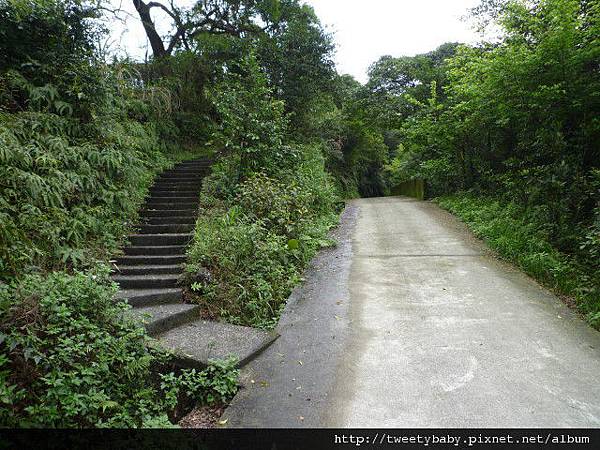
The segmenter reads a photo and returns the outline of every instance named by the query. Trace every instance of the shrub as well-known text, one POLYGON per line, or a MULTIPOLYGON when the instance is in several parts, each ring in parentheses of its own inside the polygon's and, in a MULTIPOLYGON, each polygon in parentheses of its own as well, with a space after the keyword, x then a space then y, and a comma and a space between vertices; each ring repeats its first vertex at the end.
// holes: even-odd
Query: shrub
POLYGON ((234 360, 214 361, 203 371, 184 370, 177 374, 170 372, 170 356, 147 345, 149 338, 138 322, 127 318, 128 304, 112 299, 117 287, 108 277, 108 269, 102 266, 93 270, 72 275, 57 271, 46 277, 35 275, 26 276, 22 281, 0 287, 0 427, 50 427, 55 428, 108 427, 171 427, 168 415, 178 404, 180 390, 184 389, 191 400, 203 404, 226 403, 236 393, 238 372, 234 360), (155 374, 160 369, 165 373, 159 373, 160 384, 155 374))
POLYGON ((292 261, 293 251, 287 247, 287 241, 284 237, 271 233, 259 223, 254 223, 245 216, 241 215, 237 207, 225 212, 211 211, 197 221, 196 238, 188 253, 187 271, 192 274, 202 268, 209 269, 212 275, 212 281, 202 287, 202 301, 208 303, 211 308, 218 307, 218 312, 232 323, 254 325, 267 328, 275 325, 278 315, 277 311, 298 275, 292 261))
POLYGON ((213 102, 219 118, 214 137, 230 159, 230 163, 236 166, 235 180, 239 182, 258 171, 272 172, 289 166, 296 156, 292 147, 283 144, 288 125, 288 119, 284 113, 284 102, 273 98, 272 91, 268 86, 266 77, 259 66, 254 53, 250 52, 247 56, 233 66, 221 82, 216 85, 209 93, 209 97, 213 102))
POLYGON ((197 404, 202 406, 206 405, 211 406, 218 404, 225 404, 229 402, 237 392, 238 386, 239 369, 236 368, 237 362, 235 358, 231 357, 225 360, 211 360, 206 368, 202 370, 190 369, 185 370, 178 376, 172 373, 166 374, 161 374, 161 387, 167 394, 167 398, 175 400, 171 403, 174 405, 182 393, 197 404))
POLYGON ((239 184, 222 189, 222 180, 230 180, 220 171, 228 169, 227 163, 213 168, 213 173, 205 182, 201 199, 205 209, 197 222, 194 241, 189 250, 186 271, 189 275, 189 283, 198 294, 196 300, 233 323, 269 328, 275 326, 282 307, 293 286, 299 281, 301 271, 319 248, 332 244, 326 237, 327 230, 336 223, 335 206, 337 196, 330 178, 324 171, 324 162, 318 146, 297 146, 303 159, 294 171, 279 173, 278 179, 258 172, 239 184), (211 272, 211 280, 193 284, 194 274, 206 268, 211 272))
POLYGON ((0 327, 1 396, 0 422, 5 426, 58 427, 139 427, 147 420, 162 415, 159 392, 150 384, 150 370, 154 357, 147 349, 145 331, 137 324, 122 317, 129 306, 112 299, 117 287, 108 280, 108 269, 101 268, 90 272, 71 275, 56 271, 47 277, 31 275, 0 290, 0 305, 3 318, 0 327))
POLYGON ((543 223, 536 222, 529 211, 512 203, 503 203, 490 197, 481 197, 463 193, 437 199, 439 205, 460 217, 477 235, 482 238, 503 257, 515 263, 526 272, 547 286, 562 294, 575 297, 578 307, 586 316, 589 322, 596 327, 600 326, 600 279, 596 266, 586 264, 587 260, 582 261, 572 256, 560 252, 550 244, 543 223))
POLYGON ((68 119, 42 113, 21 113, 0 123, 0 205, 0 278, 6 279, 33 266, 46 270, 68 266, 77 266, 115 251, 127 226, 132 220, 156 169, 169 163, 160 153, 155 135, 149 127, 129 122, 105 121, 101 143, 81 140, 69 135, 68 128, 75 125, 68 119))

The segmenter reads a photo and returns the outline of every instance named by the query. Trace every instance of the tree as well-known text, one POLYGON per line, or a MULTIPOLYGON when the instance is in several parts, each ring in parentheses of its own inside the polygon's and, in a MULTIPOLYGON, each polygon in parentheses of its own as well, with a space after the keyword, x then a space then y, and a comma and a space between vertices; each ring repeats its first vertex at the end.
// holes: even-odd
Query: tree
POLYGON ((189 50, 194 46, 193 40, 202 34, 222 34, 239 37, 249 33, 254 33, 265 31, 278 16, 279 6, 279 0, 200 0, 192 7, 188 9, 181 8, 176 6, 174 0, 171 0, 168 6, 158 1, 145 2, 141 0, 132 0, 147 35, 155 58, 163 58, 170 55, 179 45, 189 50), (171 19, 172 31, 165 41, 157 32, 155 23, 151 15, 152 9, 157 9, 165 13, 171 19))
POLYGON ((446 73, 445 67, 447 60, 454 55, 459 43, 446 43, 431 52, 410 57, 402 57, 396 58, 389 56, 383 56, 369 68, 369 81, 367 86, 373 93, 394 96, 401 96, 407 94, 422 102, 426 101, 429 95, 431 83, 435 82, 438 88, 437 93, 438 97, 444 95, 442 87, 445 83, 446 73))
POLYGON ((279 98, 285 101, 287 112, 293 112, 296 125, 301 127, 306 114, 310 114, 310 107, 321 94, 333 92, 334 64, 332 58, 334 47, 331 36, 324 31, 312 7, 299 4, 298 0, 280 0, 280 18, 259 41, 259 57, 268 74, 269 80, 279 98))
MULTIPOLYGON (((437 95, 441 104, 434 109, 426 102, 403 120, 402 127, 402 142, 406 150, 395 167, 402 167, 406 176, 425 176, 436 195, 460 189, 472 189, 502 197, 527 207, 535 221, 541 224, 550 241, 560 250, 576 254, 587 248, 581 239, 600 214, 597 207, 599 187, 600 129, 597 119, 600 108, 600 77, 597 71, 600 49, 597 38, 600 28, 600 3, 580 0, 508 0, 504 1, 485 1, 476 13, 483 22, 493 21, 501 33, 501 40, 473 47, 463 46, 441 68, 445 82, 444 97, 437 95)), ((394 65, 392 60, 385 60, 373 70, 377 84, 385 92, 400 93, 400 97, 419 92, 417 79, 436 79, 436 71, 428 72, 429 67, 407 61, 394 65)), ((393 100, 399 95, 388 95, 393 100)))

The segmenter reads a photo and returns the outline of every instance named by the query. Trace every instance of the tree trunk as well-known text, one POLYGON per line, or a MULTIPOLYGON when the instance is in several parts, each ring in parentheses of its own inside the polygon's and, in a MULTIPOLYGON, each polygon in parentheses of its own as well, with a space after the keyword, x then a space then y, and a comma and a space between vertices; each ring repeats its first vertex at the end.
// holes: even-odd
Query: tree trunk
POLYGON ((141 0, 132 0, 141 20, 153 51, 154 58, 157 59, 164 57, 168 55, 161 37, 158 34, 150 14, 150 7, 141 0))

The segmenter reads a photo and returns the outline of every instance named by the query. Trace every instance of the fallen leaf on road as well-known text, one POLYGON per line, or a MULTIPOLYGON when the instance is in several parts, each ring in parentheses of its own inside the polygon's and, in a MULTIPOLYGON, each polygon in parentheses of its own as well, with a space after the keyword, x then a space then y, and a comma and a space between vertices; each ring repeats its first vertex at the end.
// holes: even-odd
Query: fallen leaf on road
POLYGON ((225 425, 228 421, 228 419, 223 419, 225 420, 221 420, 217 423, 220 425, 225 425))

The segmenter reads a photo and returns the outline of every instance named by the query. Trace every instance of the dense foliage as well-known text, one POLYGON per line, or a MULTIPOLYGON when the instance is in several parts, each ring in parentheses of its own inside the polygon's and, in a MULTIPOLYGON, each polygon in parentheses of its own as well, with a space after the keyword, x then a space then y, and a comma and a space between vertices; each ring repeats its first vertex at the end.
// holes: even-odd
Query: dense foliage
POLYGON ((195 301, 200 302, 215 315, 219 315, 234 323, 247 324, 268 328, 276 324, 280 310, 292 288, 299 280, 300 272, 318 248, 329 243, 325 238, 327 230, 335 223, 334 206, 337 197, 330 176, 326 174, 320 142, 298 142, 291 137, 289 117, 285 113, 285 101, 276 98, 256 58, 250 54, 231 67, 211 93, 219 120, 213 138, 223 150, 222 158, 213 168, 213 174, 205 181, 201 201, 205 209, 198 220, 195 241, 189 251, 188 272, 192 290, 196 292, 195 301), (210 272, 210 277, 202 276, 200 281, 194 281, 195 274, 210 272))
POLYGON ((92 46, 95 29, 86 25, 86 14, 78 2, 29 2, 15 1, 0 3, 1 29, 7 39, 1 39, 0 96, 0 279, 8 280, 16 274, 34 269, 43 270, 89 265, 95 259, 107 256, 116 249, 129 221, 133 218, 154 172, 168 164, 156 118, 161 112, 157 105, 143 98, 149 93, 124 79, 124 66, 107 67, 95 56, 92 46))
MULTIPOLYGON (((190 154, 176 148, 178 142, 185 143, 190 138, 169 118, 179 94, 171 84, 142 82, 137 66, 125 63, 105 64, 93 44, 101 31, 88 4, 75 0, 51 1, 12 0, 0 2, 0 239, 0 423, 4 426, 76 427, 108 427, 168 426, 167 413, 174 409, 180 390, 194 391, 195 399, 205 402, 229 398, 235 388, 230 381, 236 374, 230 365, 218 371, 172 373, 167 358, 147 349, 148 338, 143 328, 125 319, 127 306, 112 299, 117 287, 108 280, 105 262, 117 250, 133 221, 155 172, 190 154), (153 371, 158 367, 172 380, 168 385, 158 385, 153 371)), ((184 111, 177 116, 179 123, 186 124, 184 111)))
MULTIPOLYGON (((336 78, 331 57, 333 45, 311 8, 292 0, 258 2, 202 1, 185 10, 170 4, 176 18, 168 44, 152 32, 153 23, 144 22, 155 56, 152 61, 142 64, 119 60, 107 65, 96 44, 105 34, 97 20, 102 10, 86 0, 7 0, 0 3, 0 256, 0 312, 3 318, 0 327, 0 418, 3 425, 69 427, 106 426, 167 426, 182 397, 203 404, 227 402, 238 388, 235 361, 215 362, 203 371, 172 372, 167 356, 148 349, 148 339, 142 328, 126 319, 127 306, 112 299, 116 287, 108 280, 106 263, 126 236, 155 173, 200 148, 204 154, 218 148, 220 158, 202 192, 203 207, 188 263, 189 283, 194 299, 232 322, 272 327, 285 300, 315 250, 329 243, 325 233, 335 222, 336 188, 324 167, 331 162, 329 137, 318 133, 325 128, 328 105, 334 103, 336 78), (198 281, 196 273, 211 273, 198 281)), ((141 17, 157 3, 134 2, 141 17)))
POLYGON ((178 374, 168 371, 160 376, 160 383, 153 373, 159 364, 168 364, 168 355, 151 350, 145 330, 136 322, 126 319, 127 304, 113 299, 117 286, 109 280, 107 267, 99 267, 91 271, 69 274, 54 272, 47 276, 31 275, 9 285, 0 287, 0 343, 3 347, 0 353, 0 422, 4 426, 49 427, 134 427, 171 426, 166 414, 177 406, 180 395, 190 396, 200 404, 211 404, 228 401, 237 391, 237 374, 234 361, 216 361, 202 371, 186 370, 178 374))
POLYGON ((164 413, 156 389, 148 385, 150 366, 154 359, 145 346, 146 338, 142 327, 121 318, 127 304, 113 302, 112 297, 116 288, 107 281, 106 273, 96 272, 68 275, 57 272, 45 277, 33 275, 9 287, 3 287, 0 293, 0 304, 2 308, 1 340, 3 348, 0 358, 2 369, 0 373, 1 399, 0 420, 3 425, 41 427, 72 427, 109 426, 136 427, 164 413))
MULTIPOLYGON (((481 201, 473 201, 468 208, 488 218, 486 203, 494 206, 499 215, 522 219, 544 245, 528 249, 516 244, 510 252, 505 247, 502 252, 523 265, 522 258, 569 260, 584 276, 572 278, 580 281, 578 290, 559 286, 567 277, 552 264, 526 269, 550 285, 576 296, 580 307, 594 322, 600 309, 600 205, 600 121, 600 93, 599 56, 600 8, 599 3, 575 0, 506 1, 486 1, 473 12, 480 23, 495 26, 503 32, 499 40, 474 47, 447 45, 432 53, 411 58, 382 58, 371 70, 372 97, 380 101, 377 111, 381 127, 395 130, 397 143, 384 172, 391 185, 419 177, 426 180, 430 197, 466 190, 481 196, 481 201), (492 203, 489 197, 497 198, 501 203, 492 203)), ((511 240, 511 231, 507 226, 504 238, 511 240)), ((495 232, 485 236, 491 239, 500 238, 495 232)), ((462 196, 454 201, 462 205, 462 196)))

